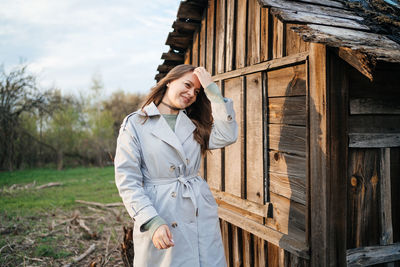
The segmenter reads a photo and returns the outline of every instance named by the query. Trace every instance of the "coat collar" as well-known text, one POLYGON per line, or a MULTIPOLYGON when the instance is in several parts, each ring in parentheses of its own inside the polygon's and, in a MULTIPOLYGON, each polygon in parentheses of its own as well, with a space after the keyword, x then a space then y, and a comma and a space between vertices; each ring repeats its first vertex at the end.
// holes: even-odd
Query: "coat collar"
POLYGON ((151 130, 152 134, 170 145, 176 149, 178 153, 185 165, 187 164, 186 155, 182 145, 187 138, 191 135, 196 128, 195 124, 194 124, 186 114, 186 110, 180 110, 177 117, 174 133, 166 121, 161 115, 156 105, 153 102, 143 108, 149 117, 157 116, 158 114, 159 117, 153 125, 151 130))

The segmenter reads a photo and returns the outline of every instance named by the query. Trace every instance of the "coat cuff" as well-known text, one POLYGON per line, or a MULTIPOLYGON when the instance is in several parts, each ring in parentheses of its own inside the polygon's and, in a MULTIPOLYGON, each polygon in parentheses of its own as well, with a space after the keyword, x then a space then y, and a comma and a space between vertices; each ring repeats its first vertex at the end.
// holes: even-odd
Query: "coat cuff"
POLYGON ((135 223, 142 233, 144 231, 142 226, 153 218, 158 215, 157 211, 155 209, 152 205, 150 205, 143 208, 139 211, 133 216, 132 215, 130 216, 134 219, 135 223))
POLYGON ((234 122, 235 120, 235 114, 233 106, 233 102, 232 99, 226 98, 223 99, 227 102, 221 103, 211 102, 212 111, 212 115, 215 121, 216 120, 217 120, 229 122, 234 122))

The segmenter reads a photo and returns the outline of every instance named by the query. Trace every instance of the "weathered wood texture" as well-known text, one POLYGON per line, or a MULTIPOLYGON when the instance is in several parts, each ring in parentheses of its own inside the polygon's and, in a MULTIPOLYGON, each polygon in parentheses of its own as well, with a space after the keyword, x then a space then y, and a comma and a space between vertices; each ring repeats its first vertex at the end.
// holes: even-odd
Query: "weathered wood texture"
POLYGON ((245 161, 244 156, 238 157, 238 155, 245 155, 244 146, 244 119, 245 121, 244 112, 244 95, 243 78, 239 77, 225 80, 225 97, 232 98, 236 115, 236 120, 238 124, 238 131, 239 133, 237 142, 225 148, 225 164, 224 168, 225 172, 225 191, 242 198, 244 194, 244 176, 245 178, 244 167, 245 161))
POLYGON ((372 246, 359 248, 351 249, 347 251, 347 266, 368 266, 383 263, 398 261, 400 261, 400 243, 384 246, 372 246))
POLYGON ((380 182, 381 177, 379 177, 380 169, 380 149, 349 149, 349 166, 348 181, 349 187, 347 201, 348 210, 347 219, 347 249, 352 248, 375 245, 379 244, 380 235, 379 218, 380 182))

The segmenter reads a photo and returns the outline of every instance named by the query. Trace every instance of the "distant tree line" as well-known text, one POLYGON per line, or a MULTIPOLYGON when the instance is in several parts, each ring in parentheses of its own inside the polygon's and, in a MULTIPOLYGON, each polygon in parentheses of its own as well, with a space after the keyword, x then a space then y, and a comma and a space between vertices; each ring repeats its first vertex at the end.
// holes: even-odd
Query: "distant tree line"
POLYGON ((63 95, 59 89, 41 90, 38 86, 35 76, 28 71, 26 65, 21 65, 7 72, 1 66, 0 73, 0 170, 9 170, 38 167, 56 167, 60 170, 66 166, 88 165, 101 166, 112 164, 118 132, 123 119, 128 114, 139 108, 145 96, 141 94, 129 94, 119 90, 106 99, 102 96, 104 87, 99 77, 94 77, 90 88, 78 96, 72 95, 63 95))

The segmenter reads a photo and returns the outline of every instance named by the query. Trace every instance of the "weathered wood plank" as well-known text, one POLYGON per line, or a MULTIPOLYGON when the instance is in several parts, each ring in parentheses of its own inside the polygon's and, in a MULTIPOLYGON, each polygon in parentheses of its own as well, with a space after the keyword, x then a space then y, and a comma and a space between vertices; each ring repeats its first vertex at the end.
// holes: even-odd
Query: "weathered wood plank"
POLYGON ((270 151, 269 156, 270 172, 278 173, 283 174, 290 176, 294 176, 302 178, 305 178, 306 170, 306 162, 304 157, 293 155, 288 154, 276 151, 270 151))
POLYGON ((230 237, 228 226, 229 228, 228 222, 224 220, 222 220, 221 223, 221 231, 223 242, 224 249, 226 261, 228 266, 230 266, 230 239, 231 235, 230 237))
POLYGON ((206 43, 207 35, 206 37, 207 19, 207 12, 205 11, 203 15, 203 18, 201 22, 200 34, 199 45, 199 66, 207 67, 206 66, 206 43))
POLYGON ((264 203, 264 185, 263 152, 263 132, 262 93, 262 80, 261 73, 256 73, 246 76, 246 160, 247 168, 246 177, 247 199, 262 204, 264 203))
POLYGON ((273 7, 296 11, 301 12, 308 12, 318 14, 327 15, 335 17, 339 17, 357 20, 363 20, 363 18, 355 15, 353 12, 347 10, 328 7, 318 5, 308 4, 286 0, 259 0, 260 4, 264 7, 273 7))
POLYGON ((299 25, 290 23, 286 23, 286 39, 285 37, 286 43, 286 50, 285 54, 287 55, 291 55, 299 53, 308 51, 309 49, 309 43, 302 40, 300 36, 296 32, 291 29, 291 27, 296 27, 299 25))
POLYGON ((289 235, 299 241, 305 243, 305 221, 306 211, 305 206, 299 203, 290 200, 282 196, 278 195, 274 193, 270 193, 270 199, 273 206, 273 218, 268 218, 266 221, 266 225, 284 234, 289 235))
POLYGON ((165 44, 170 46, 173 49, 183 51, 188 48, 188 47, 191 43, 192 39, 192 34, 183 34, 176 32, 170 32, 168 35, 167 39, 165 44))
POLYGON ((236 31, 236 69, 242 68, 246 66, 246 46, 247 30, 246 26, 247 16, 247 1, 249 0, 242 0, 237 2, 237 8, 236 31))
POLYGON ((373 80, 373 73, 375 69, 375 62, 371 61, 368 55, 362 52, 354 50, 350 48, 346 47, 338 47, 337 52, 338 56, 348 63, 356 69, 371 81, 373 80))
POLYGON ((244 263, 244 267, 249 267, 253 266, 252 263, 253 258, 251 256, 251 234, 247 231, 242 231, 243 247, 243 253, 244 263))
POLYGON ((218 190, 211 188, 211 192, 212 192, 215 198, 218 203, 222 203, 223 202, 230 205, 246 211, 263 217, 268 217, 269 215, 269 207, 270 203, 262 204, 261 204, 247 200, 241 198, 226 192, 222 192, 218 190))
POLYGON ((261 8, 261 18, 260 23, 261 31, 260 35, 261 40, 260 49, 260 60, 262 61, 266 61, 271 59, 271 55, 272 51, 271 47, 272 35, 270 37, 270 27, 272 19, 272 17, 270 17, 269 10, 268 8, 261 8))
POLYGON ((225 71, 225 22, 226 18, 225 14, 225 0, 216 0, 216 29, 215 27, 216 35, 216 45, 215 49, 216 49, 215 55, 216 73, 224 73, 225 71))
POLYGON ((268 265, 266 266, 279 266, 279 246, 277 246, 273 244, 270 242, 269 241, 267 245, 268 259, 268 265))
POLYGON ((349 116, 348 123, 348 127, 349 133, 377 133, 375 134, 384 133, 399 133, 400 125, 400 116, 394 115, 395 116, 379 115, 353 115, 349 116))
MULTIPOLYGON (((384 98, 354 98, 350 99, 350 115, 361 114, 400 114, 400 97, 396 99, 392 97, 390 98, 388 97, 384 98)), ((398 117, 399 122, 400 121, 400 117, 398 117)))
POLYGON ((244 92, 243 87, 243 78, 241 77, 225 80, 225 97, 233 99, 235 114, 236 112, 236 120, 238 124, 238 137, 237 142, 225 148, 225 192, 227 192, 237 196, 242 197, 244 188, 243 186, 244 182, 244 157, 238 157, 238 155, 242 155, 245 153, 244 148, 244 133, 243 100, 244 100, 243 96, 244 92))
POLYGON ((348 173, 349 185, 347 199, 348 212, 347 215, 347 225, 349 226, 347 230, 347 247, 352 248, 379 244, 379 217, 380 181, 381 177, 379 177, 380 153, 379 149, 349 149, 349 164, 348 173))
POLYGON ((306 155, 306 128, 303 126, 297 126, 274 124, 269 124, 268 129, 269 127, 269 140, 268 138, 269 149, 278 151, 282 152, 286 152, 296 154, 305 157, 306 155))
POLYGON ((210 188, 218 190, 222 190, 222 176, 221 167, 222 163, 221 158, 221 151, 219 148, 218 150, 214 150, 210 153, 208 153, 206 159, 207 171, 206 175, 207 179, 207 182, 210 188))
POLYGON ((247 65, 252 65, 260 62, 260 18, 261 14, 260 6, 256 0, 248 0, 248 21, 247 26, 248 24, 247 37, 247 65))
POLYGON ((347 266, 367 266, 389 262, 398 261, 400 260, 400 243, 395 243, 395 244, 384 246, 374 246, 364 247, 352 249, 347 250, 347 266))
POLYGON ((198 22, 192 22, 194 21, 187 22, 185 21, 175 20, 172 26, 175 30, 175 31, 179 32, 188 33, 192 33, 198 29, 200 25, 198 22))
POLYGON ((209 4, 207 10, 207 27, 206 48, 206 67, 207 71, 211 73, 213 76, 215 73, 215 66, 214 62, 215 58, 215 8, 215 0, 209 0, 209 4))
POLYGON ((275 70, 267 71, 268 95, 269 97, 284 96, 293 96, 306 95, 306 89, 305 64, 300 64, 298 65, 292 66, 275 70))
POLYGON ((182 1, 179 6, 177 14, 177 18, 182 19, 187 19, 200 21, 202 17, 202 14, 203 8, 199 3, 186 1, 182 1))
MULTIPOLYGON (((391 181, 392 211, 392 218, 393 236, 393 240, 396 242, 400 241, 400 180, 395 178, 391 179, 391 181)), ((400 177, 400 148, 391 148, 390 159, 391 159, 390 166, 390 171, 391 177, 396 177, 400 177)))
POLYGON ((306 179, 294 176, 289 176, 282 174, 275 173, 269 172, 269 188, 270 192, 280 195, 304 205, 306 205, 306 195, 305 180, 306 179))
POLYGON ((303 39, 309 42, 317 43, 321 42, 329 46, 336 47, 347 47, 353 50, 358 50, 370 55, 378 61, 393 62, 400 62, 400 45, 386 37, 380 34, 370 33, 362 31, 314 24, 308 24, 305 26, 298 27, 292 29, 301 34, 303 39))
POLYGON ((328 195, 327 186, 328 181, 327 164, 328 141, 327 124, 327 97, 326 64, 327 56, 326 47, 321 44, 314 44, 310 44, 309 71, 309 148, 310 155, 309 160, 309 197, 310 203, 309 207, 310 225, 310 246, 312 247, 311 254, 311 266, 329 266, 328 260, 329 258, 328 251, 328 226, 327 209, 328 205, 326 196, 328 195))
POLYGON ((227 13, 226 18, 226 31, 225 48, 226 46, 225 58, 226 62, 225 63, 225 69, 226 71, 230 71, 234 69, 235 67, 234 57, 236 45, 235 42, 236 38, 235 33, 235 1, 227 1, 226 4, 227 13))
POLYGON ((192 57, 191 56, 191 48, 188 48, 185 53, 185 57, 184 64, 191 64, 192 57))
POLYGON ((239 69, 236 70, 213 76, 213 80, 215 81, 227 79, 249 74, 261 71, 270 70, 276 69, 285 66, 304 62, 307 58, 309 52, 300 53, 295 55, 289 56, 283 58, 275 59, 239 69))
POLYGON ((300 96, 298 97, 280 97, 268 98, 268 109, 266 114, 269 118, 268 122, 271 123, 284 124, 288 124, 302 126, 306 126, 306 96, 300 96))
POLYGON ((161 59, 169 60, 170 61, 175 61, 180 63, 184 61, 184 54, 182 53, 176 53, 172 51, 167 52, 169 53, 163 53, 161 59))
POLYGON ((241 231, 240 228, 236 227, 237 226, 232 225, 232 261, 233 267, 241 267, 243 263, 242 257, 243 259, 242 248, 242 244, 241 242, 242 238, 238 236, 241 235, 241 231))
POLYGON ((257 236, 257 242, 258 250, 256 251, 258 255, 259 263, 258 267, 259 266, 267 266, 266 257, 266 243, 262 238, 258 238, 257 236))
POLYGON ((391 185, 391 179, 396 178, 391 176, 390 169, 391 162, 390 153, 390 148, 384 148, 380 150, 380 175, 381 179, 380 184, 380 218, 381 222, 380 224, 381 228, 380 230, 381 234, 380 239, 380 244, 384 245, 393 244, 393 237, 392 214, 392 208, 391 185))
POLYGON ((372 148, 395 147, 400 147, 400 133, 390 133, 384 134, 374 133, 368 134, 370 133, 352 133, 350 134, 349 135, 349 147, 356 148, 372 148))
MULTIPOLYGON (((219 207, 218 211, 220 218, 229 222, 243 229, 243 232, 249 232, 263 239, 292 253, 301 257, 305 258, 309 258, 308 252, 309 248, 306 244, 295 239, 290 235, 286 235, 279 232, 267 226, 258 223, 250 219, 244 217, 239 214, 223 208, 219 207)), ((246 253, 243 254, 246 255, 246 253)))
POLYGON ((193 36, 192 51, 192 63, 190 63, 194 66, 198 66, 199 60, 199 33, 200 32, 196 31, 193 36))
POLYGON ((280 58, 284 56, 285 56, 286 48, 285 49, 286 39, 286 25, 280 20, 276 17, 274 16, 272 20, 273 26, 272 24, 273 29, 272 44, 272 56, 275 60, 275 58, 280 58))
POLYGON ((285 10, 278 8, 271 8, 271 13, 279 17, 282 21, 287 22, 296 22, 305 24, 309 23, 325 25, 338 27, 351 28, 359 30, 369 30, 369 28, 358 21, 357 20, 331 16, 324 14, 318 14, 309 12, 292 10, 285 10))
MULTIPOLYGON (((328 259, 332 266, 345 266, 346 262, 345 253, 346 255, 346 230, 347 226, 346 222, 347 210, 346 200, 347 192, 347 152, 348 148, 347 141, 348 97, 348 79, 345 62, 333 53, 329 53, 327 60, 328 64, 327 77, 328 85, 329 115, 328 138, 329 152, 327 156, 327 161, 329 172, 329 179, 327 185, 329 194, 326 198, 329 211, 327 224, 328 232, 332 238, 328 239, 328 259)), ((314 231, 311 227, 310 231, 314 231)))

